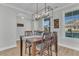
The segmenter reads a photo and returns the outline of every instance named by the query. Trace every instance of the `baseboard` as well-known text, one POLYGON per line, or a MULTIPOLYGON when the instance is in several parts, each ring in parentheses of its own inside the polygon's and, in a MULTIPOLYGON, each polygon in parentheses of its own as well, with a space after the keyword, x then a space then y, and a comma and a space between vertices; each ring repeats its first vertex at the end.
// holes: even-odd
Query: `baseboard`
POLYGON ((21 39, 16 39, 19 40, 21 39))
POLYGON ((2 51, 8 49, 15 47, 17 46, 15 45, 10 45, 12 46, 1 48, 0 47, 0 51, 2 51))
POLYGON ((74 47, 67 45, 59 43, 58 45, 64 47, 71 49, 78 51, 79 51, 79 48, 74 47))

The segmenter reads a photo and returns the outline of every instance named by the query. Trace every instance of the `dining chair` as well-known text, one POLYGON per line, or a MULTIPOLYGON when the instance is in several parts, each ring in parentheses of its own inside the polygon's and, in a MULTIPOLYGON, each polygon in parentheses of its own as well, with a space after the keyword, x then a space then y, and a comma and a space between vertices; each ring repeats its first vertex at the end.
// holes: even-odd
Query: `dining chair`
POLYGON ((49 55, 50 54, 49 51, 50 53, 49 49, 51 41, 51 33, 47 32, 49 33, 44 33, 42 39, 42 44, 41 42, 38 46, 37 44, 37 50, 39 51, 38 54, 41 55, 49 55))
MULTIPOLYGON (((26 54, 28 49, 29 53, 29 57, 31 54, 31 47, 32 45, 30 41, 27 41, 27 38, 25 41, 25 54, 26 54)), ((26 35, 24 36, 32 36, 32 32, 26 32, 26 35)), ((29 40, 30 40, 30 39, 29 38, 29 40)))
POLYGON ((48 33, 44 33, 43 35, 42 42, 41 44, 37 45, 37 49, 39 52, 38 53, 39 55, 43 55, 52 56, 52 55, 53 49, 52 51, 53 47, 52 47, 54 44, 54 50, 56 54, 57 57, 57 35, 54 31, 53 33, 49 32, 48 33))
POLYGON ((53 32, 53 36, 52 34, 53 40, 53 44, 55 48, 55 51, 57 57, 58 55, 58 43, 57 36, 57 32, 53 32))
POLYGON ((31 36, 32 35, 32 31, 25 31, 24 34, 25 32, 25 36, 31 36))
POLYGON ((50 35, 53 35, 51 37, 50 48, 49 47, 50 51, 50 55, 52 55, 53 51, 56 55, 57 57, 58 53, 58 49, 57 36, 57 32, 54 32, 50 35), (53 45, 54 47, 55 48, 52 47, 53 45))

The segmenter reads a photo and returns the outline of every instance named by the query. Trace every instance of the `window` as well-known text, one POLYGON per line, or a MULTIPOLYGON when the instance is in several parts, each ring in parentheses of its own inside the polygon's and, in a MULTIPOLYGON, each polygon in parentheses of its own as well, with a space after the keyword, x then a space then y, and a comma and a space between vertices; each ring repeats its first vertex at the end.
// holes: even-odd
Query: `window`
POLYGON ((50 18, 45 18, 44 21, 44 31, 49 31, 50 33, 50 18))
POLYGON ((65 13, 65 37, 78 38, 79 38, 79 10, 75 10, 75 11, 65 13))

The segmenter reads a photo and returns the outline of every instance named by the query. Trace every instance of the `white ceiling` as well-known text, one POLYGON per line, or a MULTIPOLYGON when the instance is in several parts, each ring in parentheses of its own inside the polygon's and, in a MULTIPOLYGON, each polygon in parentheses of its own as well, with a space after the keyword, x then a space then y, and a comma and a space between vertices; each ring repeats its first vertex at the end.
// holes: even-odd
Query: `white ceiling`
MULTIPOLYGON (((13 6, 22 10, 29 12, 33 14, 37 9, 36 10, 37 4, 37 3, 9 3, 9 5, 13 6)), ((69 4, 70 3, 47 3, 46 6, 50 6, 54 9, 60 8, 65 6, 69 4)), ((39 10, 45 7, 45 3, 38 3, 38 11, 39 10)))

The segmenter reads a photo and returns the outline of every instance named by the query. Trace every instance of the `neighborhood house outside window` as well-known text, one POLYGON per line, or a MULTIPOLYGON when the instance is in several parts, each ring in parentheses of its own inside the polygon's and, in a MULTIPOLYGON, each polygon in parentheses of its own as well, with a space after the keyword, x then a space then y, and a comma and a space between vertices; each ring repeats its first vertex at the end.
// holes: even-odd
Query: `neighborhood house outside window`
POLYGON ((65 13, 65 37, 78 38, 79 38, 79 10, 75 10, 75 11, 65 13))

